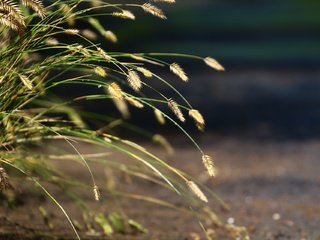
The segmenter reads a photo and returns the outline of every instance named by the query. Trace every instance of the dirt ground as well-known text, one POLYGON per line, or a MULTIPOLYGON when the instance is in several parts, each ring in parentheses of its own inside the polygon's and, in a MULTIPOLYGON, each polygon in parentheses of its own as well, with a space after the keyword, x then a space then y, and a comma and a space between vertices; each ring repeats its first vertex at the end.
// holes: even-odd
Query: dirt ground
MULTIPOLYGON (((246 226, 250 233, 252 239, 267 239, 320 240, 320 166, 319 162, 320 150, 320 140, 314 139, 299 141, 287 140, 283 141, 271 140, 246 139, 237 137, 214 137, 210 135, 206 135, 199 140, 208 154, 214 155, 219 173, 215 179, 205 179, 201 159, 198 152, 189 145, 178 142, 176 146, 176 155, 168 159, 172 164, 205 181, 207 185, 224 199, 231 207, 231 211, 223 211, 220 207, 216 208, 217 212, 225 222, 233 221, 238 225, 246 226)), ((39 194, 21 189, 23 201, 13 212, 3 204, 0 207, 0 239, 76 239, 65 218, 61 215, 60 210, 49 201, 45 201, 39 194), (38 211, 39 204, 45 206, 51 219, 55 226, 53 230, 48 229, 38 211)), ((202 231, 197 222, 192 216, 153 204, 137 201, 119 201, 127 215, 141 223, 150 230, 148 234, 117 234, 112 239, 120 240, 135 239, 140 240, 149 239, 168 240, 197 239, 195 233, 203 239, 202 231)), ((142 187, 147 193, 160 197, 178 205, 182 204, 182 199, 149 182, 139 181, 129 189, 134 191, 142 187)), ((81 216, 74 203, 57 190, 55 194, 59 194, 59 199, 72 218, 81 216)), ((115 201, 107 201, 102 204, 95 203, 91 196, 85 194, 84 198, 93 208, 105 211, 110 210, 115 201)), ((65 165, 67 172, 86 181, 87 176, 82 173, 82 166, 73 167, 65 165)), ((83 235, 84 239, 110 239, 101 237, 91 237, 83 235)), ((152 147, 154 153, 163 154, 161 149, 152 147)), ((209 204, 214 207, 218 204, 211 198, 209 204)), ((229 239, 231 238, 219 236, 215 239, 229 239)))

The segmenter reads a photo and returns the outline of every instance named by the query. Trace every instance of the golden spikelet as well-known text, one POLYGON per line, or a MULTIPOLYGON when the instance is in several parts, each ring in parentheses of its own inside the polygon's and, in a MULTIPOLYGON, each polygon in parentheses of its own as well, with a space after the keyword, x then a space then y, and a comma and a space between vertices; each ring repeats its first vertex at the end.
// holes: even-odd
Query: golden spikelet
POLYGON ((79 30, 77 29, 65 29, 64 32, 66 34, 72 35, 76 35, 79 34, 79 30))
POLYGON ((147 78, 151 78, 153 75, 153 73, 149 70, 143 67, 137 67, 136 70, 140 72, 147 78))
POLYGON ((178 105, 173 99, 169 99, 168 101, 168 105, 169 107, 176 116, 181 122, 185 122, 185 118, 181 110, 178 105))
POLYGON ((205 195, 197 185, 192 181, 186 181, 187 184, 191 191, 201 200, 207 203, 208 201, 207 197, 205 195))
POLYGON ((216 171, 213 160, 212 159, 209 155, 203 155, 202 158, 203 163, 208 172, 209 176, 213 177, 216 176, 216 171))
POLYGON ((128 103, 133 106, 142 109, 140 108, 144 108, 144 105, 139 101, 129 96, 125 96, 125 101, 126 99, 128 103))
POLYGON ((94 70, 96 74, 102 77, 106 77, 107 75, 107 74, 104 68, 103 68, 99 66, 96 66, 94 70))
POLYGON ((121 140, 121 142, 138 150, 144 152, 146 151, 146 149, 140 145, 134 142, 127 140, 121 140))
POLYGON ((170 3, 174 3, 177 1, 173 0, 152 0, 152 2, 159 2, 170 3))
POLYGON ((107 90, 108 92, 113 98, 118 99, 123 99, 123 92, 119 85, 117 83, 113 82, 108 86, 107 90))
POLYGON ((206 57, 205 59, 204 57, 204 62, 210 67, 218 71, 225 71, 225 68, 216 60, 210 57, 206 57))
POLYGON ((0 3, 0 24, 1 24, 10 28, 15 31, 21 36, 24 32, 26 27, 25 23, 24 18, 20 9, 12 0, 1 0, 0 3))
POLYGON ((93 191, 95 200, 98 201, 100 200, 100 193, 99 189, 97 185, 94 185, 93 191))
POLYGON ((140 78, 138 74, 133 70, 129 70, 128 73, 127 79, 130 85, 135 91, 139 91, 141 89, 142 85, 141 79, 140 78))
POLYGON ((188 77, 180 65, 176 63, 172 63, 170 66, 170 70, 175 74, 180 77, 183 81, 187 82, 188 81, 188 77))
POLYGON ((97 38, 97 34, 94 32, 88 29, 85 29, 81 31, 81 34, 85 37, 91 40, 96 40, 97 38))
POLYGON ((58 45, 59 43, 59 42, 56 38, 48 37, 50 38, 46 38, 44 41, 47 45, 54 46, 58 45))
POLYGON ((174 149, 164 136, 163 136, 159 134, 155 134, 152 139, 154 142, 160 144, 166 151, 169 155, 173 155, 174 153, 174 149))
POLYGON ((44 7, 42 1, 38 0, 22 0, 22 4, 26 6, 31 8, 33 10, 42 18, 46 17, 45 16, 45 12, 44 7))
POLYGON ((160 66, 164 66, 164 65, 155 61, 145 58, 140 55, 136 54, 130 54, 130 57, 138 61, 146 62, 151 64, 160 66))
POLYGON ((166 124, 165 123, 165 119, 164 116, 160 110, 159 109, 155 109, 154 112, 156 118, 158 122, 162 125, 166 124))
POLYGON ((104 50, 99 47, 98 46, 97 50, 100 56, 106 60, 109 61, 112 59, 104 50))
POLYGON ((109 31, 105 31, 104 30, 103 35, 105 38, 107 40, 113 43, 116 43, 118 40, 117 36, 111 31, 107 30, 109 31))
POLYGON ((162 10, 155 6, 149 3, 146 3, 141 6, 144 11, 153 15, 162 19, 167 19, 167 18, 164 14, 162 10))
POLYGON ((189 116, 194 119, 196 125, 199 130, 202 131, 204 130, 205 122, 204 118, 203 117, 199 111, 195 109, 191 109, 190 111, 189 109, 189 116))
POLYGON ((32 83, 27 76, 20 74, 19 73, 19 77, 22 83, 30 90, 34 89, 33 88, 33 84, 32 83))
POLYGON ((112 15, 113 16, 125 19, 128 19, 135 20, 135 17, 133 13, 127 10, 122 10, 122 12, 113 12, 112 15))

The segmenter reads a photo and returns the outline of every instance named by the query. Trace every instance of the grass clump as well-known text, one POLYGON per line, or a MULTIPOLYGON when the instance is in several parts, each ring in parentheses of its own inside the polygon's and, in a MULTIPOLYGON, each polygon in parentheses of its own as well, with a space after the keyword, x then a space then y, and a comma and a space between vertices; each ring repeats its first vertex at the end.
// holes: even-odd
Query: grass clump
MULTIPOLYGON (((118 197, 129 197, 133 199, 139 199, 178 209, 177 207, 159 199, 122 192, 116 188, 110 179, 107 189, 99 186, 89 165, 99 163, 108 170, 147 180, 168 188, 189 199, 191 193, 201 201, 207 203, 208 199, 194 179, 167 163, 136 143, 113 134, 113 127, 119 125, 143 134, 161 145, 171 154, 174 150, 162 135, 145 133, 126 122, 130 118, 129 105, 139 108, 149 108, 153 110, 159 123, 171 122, 186 135, 199 150, 199 160, 203 160, 204 165, 210 176, 215 176, 215 171, 212 158, 204 153, 198 145, 175 119, 185 123, 184 112, 188 112, 199 130, 204 130, 205 122, 200 112, 192 107, 182 94, 167 81, 147 67, 154 65, 166 68, 186 82, 189 78, 179 63, 169 63, 159 59, 163 56, 185 57, 203 61, 209 66, 219 71, 225 70, 217 61, 210 57, 204 58, 190 55, 176 54, 115 52, 102 48, 101 39, 116 43, 118 38, 111 30, 105 28, 99 20, 99 16, 116 17, 129 20, 135 20, 134 12, 139 9, 161 19, 166 19, 164 12, 152 3, 108 3, 97 0, 75 0, 53 1, 27 0, 18 1, 8 0, 0 0, 0 58, 1 62, 0 75, 0 186, 2 191, 10 186, 11 177, 16 176, 20 182, 24 178, 30 179, 37 186, 62 210, 79 239, 78 231, 64 208, 49 191, 47 183, 58 185, 71 197, 85 209, 83 201, 69 190, 74 186, 82 185, 54 167, 50 160, 67 160, 81 162, 87 169, 91 177, 91 184, 84 187, 90 189, 95 200, 99 201, 104 198, 102 192, 109 192, 118 197), (116 106, 123 119, 118 119, 77 110, 73 107, 76 102, 103 100, 116 106), (95 90, 95 94, 80 95, 64 101, 53 94, 53 90, 62 86, 66 89, 81 85, 95 90), (151 78, 167 85, 184 104, 181 104, 152 87, 151 78), (109 151, 85 154, 79 150, 79 143, 83 143, 87 146, 99 146, 109 151), (113 152, 118 152, 135 161, 123 163, 109 156, 113 152), (90 127, 92 122, 102 120, 108 124, 97 129, 90 127), (153 90, 159 98, 151 98, 144 94, 144 89, 153 90), (160 110, 160 105, 167 105, 175 116, 160 110), (58 147, 62 141, 69 147, 69 153, 58 147), (77 29, 84 25, 91 28, 77 29)), ((100 224, 107 235, 113 234, 114 229, 123 229, 123 225, 131 225, 143 232, 147 231, 131 218, 125 224, 116 212, 108 217, 99 214, 92 218, 96 223, 100 224)), ((174 3, 174 1, 160 0, 155 2, 174 3)), ((195 203, 192 196, 189 204, 195 203)), ((200 213, 192 213, 200 218, 200 213)))

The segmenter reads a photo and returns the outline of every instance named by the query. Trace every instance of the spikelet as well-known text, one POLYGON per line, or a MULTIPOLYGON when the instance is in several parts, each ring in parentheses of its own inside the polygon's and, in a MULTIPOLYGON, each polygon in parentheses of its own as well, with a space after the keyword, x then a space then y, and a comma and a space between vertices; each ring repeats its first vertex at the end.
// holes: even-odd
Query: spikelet
POLYGON ((144 108, 144 105, 139 101, 129 96, 125 96, 125 101, 126 99, 128 103, 133 106, 139 108, 144 108))
POLYGON ((166 124, 165 123, 165 119, 162 113, 159 109, 155 109, 154 112, 156 118, 158 122, 162 125, 166 124))
POLYGON ((201 200, 207 203, 208 201, 207 197, 205 195, 196 184, 192 181, 186 181, 187 184, 191 191, 201 200))
POLYGON ((22 4, 28 7, 29 7, 33 10, 42 18, 44 18, 45 14, 44 7, 42 1, 38 0, 22 0, 22 4))
POLYGON ((99 47, 98 46, 97 50, 100 56, 106 60, 109 61, 111 60, 111 58, 104 50, 99 47))
POLYGON ((118 40, 117 36, 111 31, 107 30, 109 31, 105 31, 104 30, 103 35, 105 38, 107 40, 113 43, 116 43, 118 40))
POLYGON ((164 65, 155 61, 145 58, 140 55, 136 54, 130 54, 130 57, 138 61, 146 62, 151 64, 160 66, 164 66, 164 65))
POLYGON ((162 19, 167 19, 167 18, 164 14, 162 10, 155 6, 149 3, 146 3, 141 6, 144 11, 153 15, 162 19))
POLYGON ((127 10, 122 10, 122 12, 113 12, 112 15, 113 16, 125 19, 128 19, 135 20, 135 17, 133 13, 127 10))
POLYGON ((95 200, 98 201, 100 200, 100 193, 99 189, 97 185, 94 185, 93 191, 95 200))
POLYGON ((114 82, 110 84, 107 89, 108 92, 113 98, 118 99, 123 99, 123 92, 119 85, 116 83, 114 82))
POLYGON ((106 71, 104 70, 105 69, 99 66, 96 66, 94 70, 96 74, 102 77, 106 77, 107 75, 106 71))
POLYGON ((151 78, 153 75, 153 73, 149 70, 145 68, 141 67, 137 67, 136 70, 140 72, 147 78, 151 78))
POLYGON ((49 37, 44 40, 44 41, 47 45, 54 46, 58 45, 59 43, 59 41, 55 38, 49 37))
POLYGON ((4 168, 0 167, 0 191, 5 190, 9 185, 8 177, 6 172, 4 168))
POLYGON ((85 29, 81 31, 81 34, 85 37, 91 40, 96 40, 97 38, 97 34, 94 32, 88 29, 85 29))
POLYGON ((196 125, 199 130, 202 131, 204 130, 205 122, 203 117, 199 111, 195 109, 191 109, 190 111, 189 109, 189 116, 194 119, 196 125))
POLYGON ((65 29, 64 32, 66 34, 72 35, 76 35, 79 34, 79 30, 77 29, 65 29))
POLYGON ((138 150, 143 152, 147 151, 145 150, 147 149, 138 144, 134 142, 127 140, 121 140, 121 142, 138 150))
POLYGON ((125 102, 123 98, 114 98, 112 99, 116 107, 124 119, 128 119, 130 118, 130 114, 126 101, 125 102))
POLYGON ((160 144, 166 151, 169 155, 173 155, 174 153, 174 149, 164 136, 163 136, 159 134, 155 134, 152 139, 154 142, 160 144))
POLYGON ((21 35, 24 33, 26 27, 22 13, 19 7, 11 0, 4 0, 0 1, 0 24, 1 24, 8 27, 17 32, 21 35))
POLYGON ((136 74, 138 73, 132 70, 129 70, 128 73, 127 79, 130 85, 135 91, 139 91, 141 89, 142 85, 141 79, 140 78, 138 74, 136 74))
POLYGON ((204 62, 210 67, 218 71, 225 71, 225 68, 216 60, 210 57, 206 57, 205 59, 204 57, 204 62))
POLYGON ((172 63, 170 66, 170 70, 175 74, 180 77, 183 81, 187 82, 188 81, 188 77, 180 65, 176 63, 172 63))
POLYGON ((202 158, 203 163, 208 172, 209 176, 213 177, 216 176, 216 171, 213 160, 212 159, 209 155, 203 155, 202 158))
POLYGON ((168 101, 168 105, 169 107, 176 116, 181 122, 185 122, 185 118, 177 103, 174 100, 170 99, 168 101))
POLYGON ((19 77, 22 83, 30 90, 34 89, 33 88, 33 84, 32 83, 27 76, 20 74, 19 73, 19 77))
POLYGON ((174 3, 177 1, 173 0, 152 0, 152 2, 159 2, 170 3, 174 3))
POLYGON ((64 15, 64 17, 65 17, 69 27, 70 25, 71 27, 75 25, 75 16, 76 15, 72 14, 72 10, 69 5, 68 5, 64 3, 60 4, 59 7, 60 9, 64 15))

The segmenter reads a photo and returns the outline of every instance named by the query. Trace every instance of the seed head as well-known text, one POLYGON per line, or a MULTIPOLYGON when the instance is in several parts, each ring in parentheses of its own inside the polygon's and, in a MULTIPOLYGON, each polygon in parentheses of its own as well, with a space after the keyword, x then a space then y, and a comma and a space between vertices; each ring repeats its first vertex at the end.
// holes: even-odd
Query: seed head
POLYGON ((126 96, 125 99, 126 99, 128 103, 135 107, 139 108, 143 108, 144 106, 141 102, 129 96, 126 96))
POLYGON ((162 19, 167 19, 167 18, 164 14, 162 10, 155 6, 149 3, 146 3, 141 6, 144 11, 153 15, 162 19))
POLYGON ((205 122, 203 117, 199 111, 195 109, 191 109, 190 111, 189 109, 189 116, 194 119, 196 125, 199 130, 202 131, 204 130, 205 122))
POLYGON ((212 159, 209 155, 203 155, 202 158, 203 163, 208 172, 208 174, 212 177, 216 176, 216 171, 213 160, 212 159))
POLYGON ((181 122, 185 122, 185 118, 177 103, 174 100, 170 99, 168 101, 168 105, 169 107, 176 116, 181 122))
POLYGON ((204 62, 210 67, 218 71, 225 71, 225 68, 216 60, 210 57, 206 57, 205 59, 204 57, 204 62))
POLYGON ((102 77, 106 77, 107 75, 106 71, 104 70, 105 69, 99 66, 96 66, 94 70, 96 74, 102 77))
POLYGON ((117 36, 111 31, 107 30, 109 31, 105 31, 104 30, 103 35, 106 39, 107 40, 108 40, 113 43, 116 43, 118 40, 117 36))
POLYGON ((123 93, 120 87, 117 83, 114 82, 110 84, 107 89, 109 94, 114 98, 117 99, 123 99, 123 93))
POLYGON ((162 125, 166 124, 165 123, 165 119, 162 113, 159 109, 155 109, 154 112, 156 118, 158 122, 162 125))
POLYGON ((135 20, 135 17, 133 13, 127 10, 122 10, 122 12, 114 12, 113 11, 112 16, 119 17, 124 19, 128 19, 135 20))
POLYGON ((138 74, 136 74, 138 73, 132 70, 129 70, 128 73, 127 79, 130 85, 135 91, 139 91, 141 89, 142 85, 141 79, 140 78, 138 74))
POLYGON ((201 200, 207 203, 208 201, 207 197, 205 195, 197 185, 192 181, 188 181, 186 182, 191 191, 201 200))
POLYGON ((183 81, 187 82, 188 81, 188 77, 180 65, 176 63, 172 63, 170 66, 170 70, 175 74, 180 77, 183 81))
POLYGON ((149 70, 145 68, 141 67, 137 67, 136 70, 140 72, 147 78, 151 78, 153 75, 153 73, 149 70))
POLYGON ((29 78, 27 76, 20 74, 19 73, 19 77, 22 83, 30 90, 34 89, 33 88, 33 85, 29 78))

